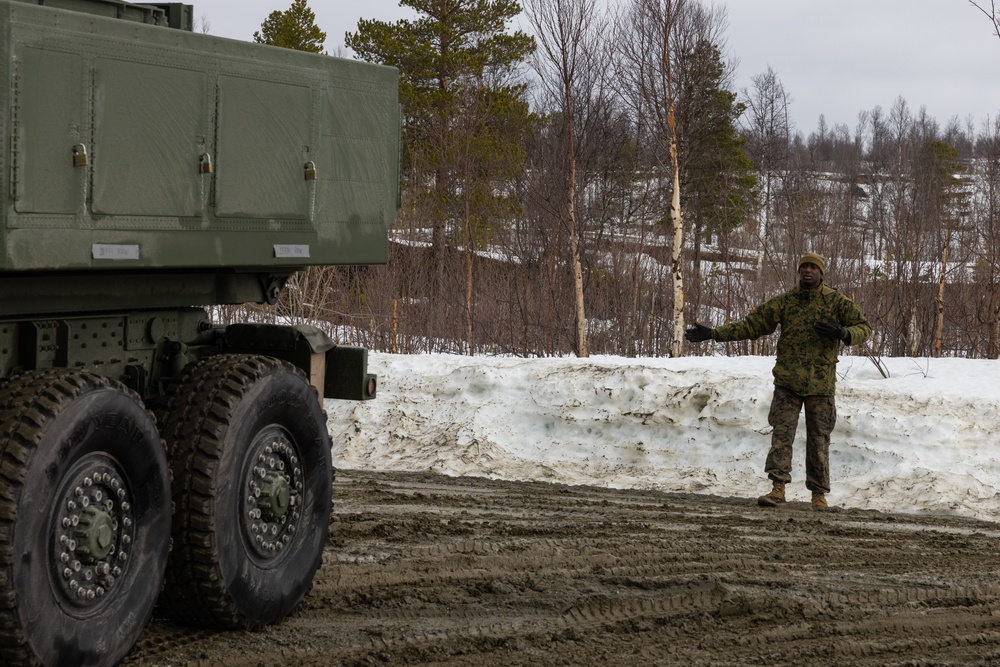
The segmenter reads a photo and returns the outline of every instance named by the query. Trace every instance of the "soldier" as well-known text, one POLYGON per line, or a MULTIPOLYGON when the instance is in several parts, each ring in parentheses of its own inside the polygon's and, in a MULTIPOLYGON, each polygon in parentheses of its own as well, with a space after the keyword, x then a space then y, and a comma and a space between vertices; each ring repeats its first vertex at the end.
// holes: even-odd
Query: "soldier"
POLYGON ((764 469, 773 484, 772 491, 758 499, 759 506, 773 507, 785 502, 785 485, 791 482, 792 446, 800 412, 804 404, 807 429, 806 454, 806 487, 812 491, 812 509, 827 509, 826 494, 830 492, 828 455, 830 434, 836 422, 835 398, 836 364, 841 343, 852 345, 863 343, 871 335, 871 327, 854 302, 823 283, 825 260, 817 253, 807 252, 798 263, 799 284, 793 289, 770 299, 747 315, 743 320, 712 329, 697 323, 685 332, 686 341, 701 342, 710 339, 723 342, 758 338, 771 333, 781 326, 773 372, 775 388, 767 422, 773 427, 771 446, 764 469))

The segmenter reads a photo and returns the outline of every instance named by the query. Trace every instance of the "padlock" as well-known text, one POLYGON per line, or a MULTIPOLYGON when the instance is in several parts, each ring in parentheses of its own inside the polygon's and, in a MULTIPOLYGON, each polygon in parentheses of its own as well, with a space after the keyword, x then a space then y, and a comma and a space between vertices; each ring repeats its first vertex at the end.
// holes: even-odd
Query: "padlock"
POLYGON ((211 154, 205 153, 199 156, 199 173, 204 174, 211 174, 214 170, 211 154))
POLYGON ((86 167, 89 163, 89 159, 86 147, 84 144, 79 144, 74 146, 72 150, 73 158, 73 167, 86 167))
POLYGON ((313 161, 305 162, 304 169, 304 174, 305 180, 309 181, 317 179, 317 173, 315 164, 313 161))

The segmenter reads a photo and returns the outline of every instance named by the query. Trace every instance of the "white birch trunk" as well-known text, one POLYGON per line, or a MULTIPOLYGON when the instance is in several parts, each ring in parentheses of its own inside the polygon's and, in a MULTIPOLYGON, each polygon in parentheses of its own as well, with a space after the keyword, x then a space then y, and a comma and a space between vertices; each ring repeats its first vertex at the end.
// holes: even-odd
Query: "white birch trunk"
POLYGON ((936 300, 937 308, 937 313, 934 342, 933 356, 938 359, 941 355, 944 324, 944 300, 948 251, 948 247, 946 244, 942 250, 941 261, 941 265, 937 296, 936 300))
POLYGON ((674 296, 673 311, 673 320, 674 324, 673 341, 671 352, 671 357, 679 357, 683 355, 684 315, 684 285, 682 269, 682 255, 684 235, 680 196, 679 164, 673 102, 669 102, 668 121, 670 133, 670 152, 673 177, 671 212, 672 229, 673 229, 671 270, 674 296))
MULTIPOLYGON (((587 322, 585 312, 585 306, 580 248, 579 234, 575 211, 575 179, 576 167, 575 150, 571 146, 568 193, 568 213, 570 233, 570 246, 574 288, 577 353, 580 358, 589 357, 589 348, 587 332, 587 322)), ((570 135, 572 142, 572 131, 570 135)))

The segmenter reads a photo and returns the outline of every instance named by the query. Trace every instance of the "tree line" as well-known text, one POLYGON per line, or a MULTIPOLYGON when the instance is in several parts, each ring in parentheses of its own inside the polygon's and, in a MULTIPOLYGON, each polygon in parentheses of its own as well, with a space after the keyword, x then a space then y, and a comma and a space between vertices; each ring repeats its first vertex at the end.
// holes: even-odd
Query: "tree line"
MULTIPOLYGON (((391 233, 387 266, 314 268, 297 276, 277 306, 249 315, 321 321, 342 339, 381 351, 557 355, 679 356, 687 352, 681 331, 694 320, 718 324, 742 318, 751 308, 794 284, 796 259, 809 249, 826 256, 829 283, 857 301, 875 331, 864 353, 875 356, 959 356, 995 358, 1000 354, 1000 118, 977 125, 950 120, 943 125, 900 97, 889 109, 861 110, 854 126, 820 124, 805 137, 789 120, 789 94, 774 71, 759 73, 744 90, 733 90, 733 68, 723 55, 727 22, 724 8, 699 0, 523 0, 401 0, 418 18, 390 23, 364 19, 344 39, 358 58, 399 68, 403 118, 403 206, 391 233), (509 29, 523 10, 533 34, 509 29)), ((295 34, 317 37, 307 0, 295 0, 288 12, 273 12, 254 39, 298 49, 295 34)), ((774 339, 728 344, 726 353, 774 353, 774 339)), ((997 24, 996 9, 970 2, 997 24)))

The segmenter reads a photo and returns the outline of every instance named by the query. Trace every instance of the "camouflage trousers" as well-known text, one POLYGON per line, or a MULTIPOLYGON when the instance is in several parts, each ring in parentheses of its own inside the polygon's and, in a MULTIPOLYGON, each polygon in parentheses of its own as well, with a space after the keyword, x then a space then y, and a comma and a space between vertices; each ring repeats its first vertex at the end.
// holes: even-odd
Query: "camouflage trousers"
POLYGON ((829 473, 829 448, 830 436, 836 421, 835 396, 803 396, 776 385, 768 417, 769 424, 773 427, 771 447, 765 463, 765 471, 770 479, 787 483, 791 482, 793 443, 801 410, 804 404, 807 431, 806 438, 806 485, 809 490, 824 493, 830 492, 829 473))

